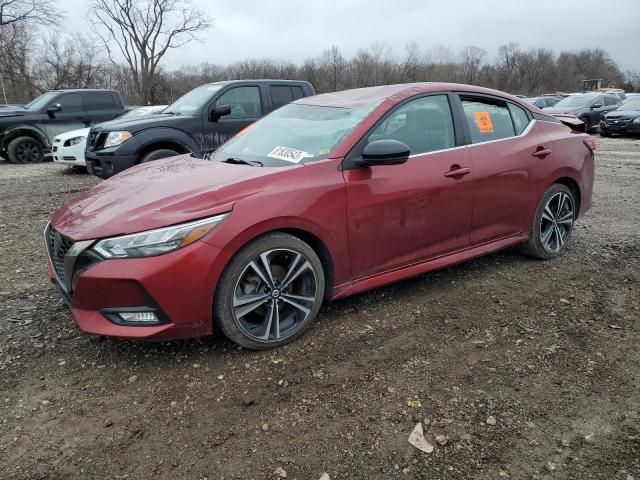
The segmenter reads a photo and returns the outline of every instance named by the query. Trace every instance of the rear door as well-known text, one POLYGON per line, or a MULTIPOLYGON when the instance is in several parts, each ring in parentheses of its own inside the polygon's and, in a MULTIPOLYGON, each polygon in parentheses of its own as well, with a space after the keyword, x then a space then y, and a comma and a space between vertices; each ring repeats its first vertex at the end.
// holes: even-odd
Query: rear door
POLYGON ((406 163, 399 165, 350 168, 344 171, 347 197, 348 233, 353 274, 357 279, 468 247, 473 195, 473 171, 468 149, 462 146, 462 139, 457 136, 448 94, 435 94, 411 99, 392 110, 362 139, 345 161, 345 165, 361 156, 362 150, 367 143, 381 139, 392 139, 402 141, 410 147, 411 155, 406 163))
POLYGON ((267 109, 258 84, 252 85, 242 84, 244 85, 233 86, 221 93, 214 101, 212 105, 205 110, 203 121, 204 141, 205 150, 212 150, 217 148, 241 130, 262 117, 267 109), (231 108, 231 113, 213 122, 207 120, 208 111, 214 106, 221 106, 228 104, 231 108))
POLYGON ((551 144, 537 128, 530 114, 518 105, 499 98, 485 95, 460 94, 461 106, 464 114, 465 125, 470 143, 469 148, 474 167, 474 204, 470 235, 471 246, 529 231, 532 211, 540 196, 540 187, 551 167, 552 155, 551 144))

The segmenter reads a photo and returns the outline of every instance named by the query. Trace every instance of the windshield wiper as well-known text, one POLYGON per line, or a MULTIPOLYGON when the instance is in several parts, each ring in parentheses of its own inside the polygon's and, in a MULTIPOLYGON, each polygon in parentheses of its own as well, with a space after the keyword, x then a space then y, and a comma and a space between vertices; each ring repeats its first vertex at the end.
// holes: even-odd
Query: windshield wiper
POLYGON ((223 161, 223 162, 233 164, 243 164, 262 167, 263 163, 259 161, 249 160, 247 160, 235 157, 231 157, 223 161))

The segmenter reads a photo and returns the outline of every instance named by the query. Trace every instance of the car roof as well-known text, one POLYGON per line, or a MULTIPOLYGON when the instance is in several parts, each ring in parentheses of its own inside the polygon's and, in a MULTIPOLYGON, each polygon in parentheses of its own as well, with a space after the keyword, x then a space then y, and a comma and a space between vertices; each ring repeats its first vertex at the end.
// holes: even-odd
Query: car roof
POLYGON ((307 81, 301 80, 292 80, 270 79, 244 79, 240 80, 225 80, 214 82, 209 83, 205 85, 222 85, 242 83, 271 83, 298 84, 311 84, 307 81))
POLYGON ((48 92, 61 93, 72 93, 93 92, 115 92, 115 90, 111 89, 89 89, 77 88, 75 89, 56 89, 48 90, 48 92))
POLYGON ((405 98, 423 93, 440 92, 447 92, 474 93, 496 95, 522 105, 524 100, 507 93, 487 88, 455 83, 423 82, 419 83, 398 84, 354 89, 322 94, 297 100, 293 103, 312 105, 347 108, 357 108, 374 103, 389 100, 400 101, 405 98))

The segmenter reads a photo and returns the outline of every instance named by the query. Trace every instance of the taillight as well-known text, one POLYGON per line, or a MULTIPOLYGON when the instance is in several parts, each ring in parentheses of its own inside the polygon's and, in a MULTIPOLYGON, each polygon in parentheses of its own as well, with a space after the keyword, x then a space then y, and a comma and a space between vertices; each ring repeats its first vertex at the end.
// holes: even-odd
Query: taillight
POLYGON ((584 143, 591 152, 594 153, 596 149, 596 143, 594 139, 590 137, 584 140, 584 143))

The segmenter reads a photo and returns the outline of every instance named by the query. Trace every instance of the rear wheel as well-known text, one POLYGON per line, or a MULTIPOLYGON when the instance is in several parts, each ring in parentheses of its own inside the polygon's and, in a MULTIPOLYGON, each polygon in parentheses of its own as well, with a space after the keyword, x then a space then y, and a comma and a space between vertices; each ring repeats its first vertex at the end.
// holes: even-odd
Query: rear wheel
POLYGON ((180 155, 180 153, 170 149, 157 149, 159 150, 154 150, 148 153, 143 156, 139 163, 143 163, 169 157, 180 155))
POLYGON ((554 184, 544 194, 538 206, 534 220, 529 240, 522 246, 524 253, 532 257, 546 260, 558 256, 570 239, 577 213, 574 208, 576 204, 573 192, 567 186, 560 184, 554 184))
POLYGON ((31 137, 18 137, 10 141, 7 149, 8 157, 11 162, 16 164, 35 163, 42 162, 44 158, 44 147, 39 141, 31 137))
POLYGON ((253 349, 266 349, 276 347, 292 341, 300 336, 317 315, 324 296, 325 278, 321 262, 312 248, 297 237, 284 233, 272 233, 254 240, 237 253, 225 270, 219 282, 215 297, 214 314, 217 325, 229 339, 246 348, 253 349))

